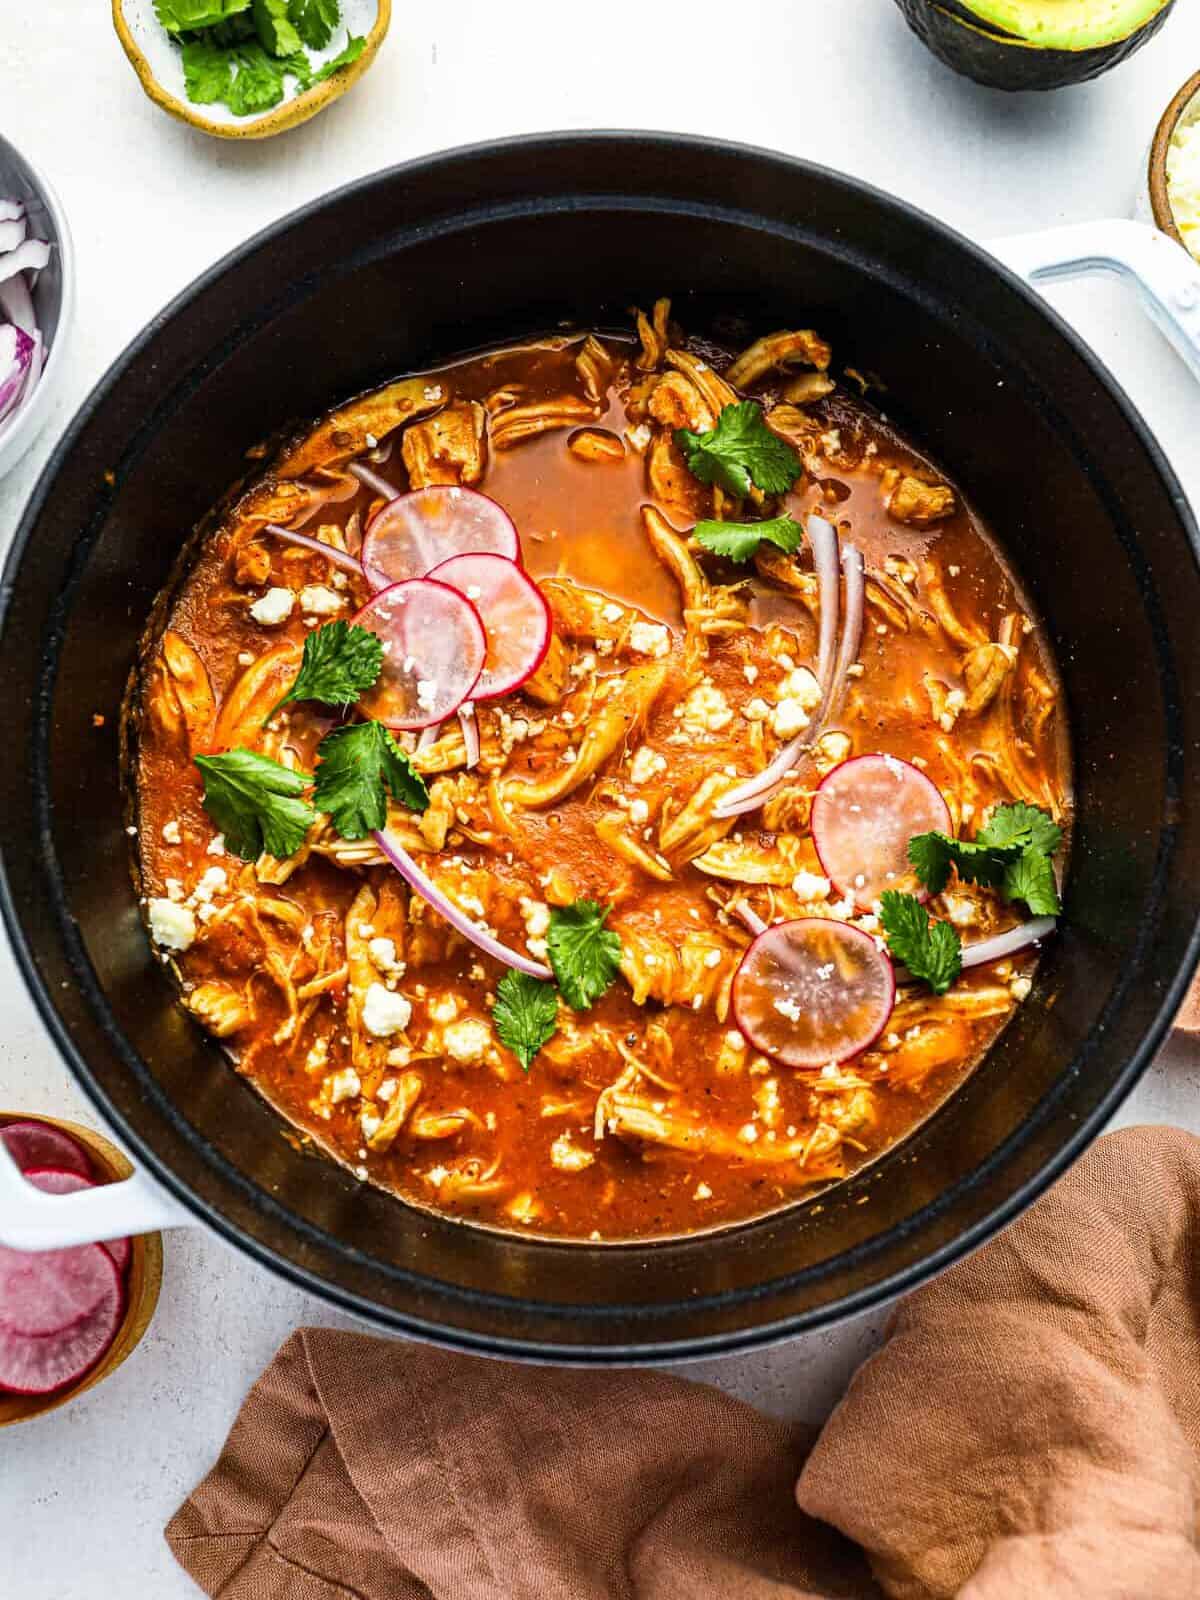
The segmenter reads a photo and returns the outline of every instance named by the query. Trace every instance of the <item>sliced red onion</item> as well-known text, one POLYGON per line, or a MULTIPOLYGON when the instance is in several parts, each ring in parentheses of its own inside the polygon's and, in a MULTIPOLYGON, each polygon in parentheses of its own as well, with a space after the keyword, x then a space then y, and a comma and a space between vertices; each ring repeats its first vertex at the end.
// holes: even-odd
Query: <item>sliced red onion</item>
POLYGON ((274 523, 266 523, 261 531, 280 539, 303 547, 326 558, 334 564, 361 579, 364 575, 359 560, 323 541, 274 523))
POLYGON ((1054 917, 1038 917, 1030 920, 1011 929, 987 939, 964 947, 962 951, 962 967, 968 968, 998 960, 1010 956, 1047 937, 1055 930, 1058 920, 1054 917))
POLYGON ((23 276, 17 276, 0 282, 0 309, 6 318, 32 337, 37 331, 36 315, 29 287, 23 276))
POLYGON ((38 271, 45 267, 49 261, 50 247, 46 242, 35 240, 26 240, 13 249, 0 253, 0 281, 6 280, 26 271, 38 271))
POLYGON ((730 907, 731 911, 741 920, 751 934, 757 937, 766 931, 768 925, 745 901, 739 901, 730 907))
POLYGON ((443 724, 434 723, 421 730, 418 736, 416 747, 418 752, 426 749, 437 741, 441 736, 443 724))
POLYGON ((466 755, 466 768, 471 769, 478 765, 480 758, 480 738, 474 704, 468 700, 459 709, 457 714, 464 739, 466 755))
POLYGON ((366 488, 389 501, 397 498, 400 492, 384 479, 370 469, 357 462, 351 462, 348 469, 359 481, 366 488))
POLYGON ((23 217, 18 219, 0 220, 0 253, 5 253, 13 251, 26 240, 28 230, 27 223, 23 217))
POLYGON ((25 215, 25 207, 24 202, 9 198, 0 198, 0 221, 18 220, 25 215))
POLYGON ((494 959, 516 970, 545 981, 553 981, 553 974, 550 968, 509 948, 493 935, 485 931, 455 904, 423 871, 404 848, 385 830, 376 831, 374 838, 393 867, 415 892, 421 895, 434 910, 482 951, 494 959))
POLYGON ((839 614, 839 577, 838 573, 839 543, 836 530, 826 519, 812 514, 806 523, 819 585, 819 648, 817 677, 823 693, 827 690, 838 632, 839 614))
POLYGON ((725 795, 714 808, 713 815, 720 818, 739 816, 758 809, 777 793, 803 751, 814 743, 825 723, 839 707, 850 667, 857 656, 861 642, 865 603, 865 574, 862 554, 854 545, 847 545, 842 549, 841 563, 845 578, 846 596, 844 623, 835 668, 820 703, 804 729, 783 746, 765 769, 725 795))
POLYGON ((291 520, 292 529, 302 528, 324 509, 326 505, 340 503, 350 499, 359 492, 358 480, 351 476, 332 484, 306 485, 314 494, 314 498, 309 507, 291 520))

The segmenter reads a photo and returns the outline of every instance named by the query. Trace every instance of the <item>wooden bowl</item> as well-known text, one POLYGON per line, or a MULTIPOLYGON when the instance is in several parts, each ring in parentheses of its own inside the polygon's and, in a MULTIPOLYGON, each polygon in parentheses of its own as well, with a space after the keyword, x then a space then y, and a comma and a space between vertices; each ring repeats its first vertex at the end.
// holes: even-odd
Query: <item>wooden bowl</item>
POLYGON ((1155 225, 1182 246, 1184 242, 1176 223, 1170 199, 1167 177, 1167 155, 1178 123, 1200 90, 1200 72, 1196 72, 1186 81, 1172 100, 1158 123, 1151 147, 1148 166, 1148 181, 1150 205, 1155 225))
MULTIPOLYGON (((131 1237, 132 1252, 126 1274, 127 1296, 126 1309, 118 1335, 102 1359, 75 1385, 42 1397, 0 1393, 0 1428, 30 1420, 61 1407, 107 1377, 121 1365, 139 1343, 149 1325, 157 1305, 162 1279, 163 1254, 162 1235, 157 1233, 131 1237)), ((0 1126, 13 1121, 35 1121, 63 1130, 85 1148, 94 1165, 97 1178, 103 1181, 117 1181, 129 1176, 133 1169, 124 1155, 110 1141, 92 1130, 68 1121, 24 1112, 0 1112, 0 1126)))

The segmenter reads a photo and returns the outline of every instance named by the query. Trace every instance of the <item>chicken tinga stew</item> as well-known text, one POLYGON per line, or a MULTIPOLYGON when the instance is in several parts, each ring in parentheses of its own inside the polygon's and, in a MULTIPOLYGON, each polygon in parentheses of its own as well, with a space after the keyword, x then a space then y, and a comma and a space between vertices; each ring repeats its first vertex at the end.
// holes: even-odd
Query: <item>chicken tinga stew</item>
POLYGON ((189 1011, 291 1125, 366 1181, 458 1218, 563 1238, 610 1240, 673 1235, 746 1219, 810 1195, 895 1144, 972 1070, 1029 990, 1039 943, 1054 930, 1071 800, 1064 708, 1046 644, 993 540, 955 487, 869 404, 853 369, 834 382, 830 347, 811 330, 770 333, 737 354, 685 336, 660 300, 631 335, 558 336, 493 351, 356 398, 286 445, 204 534, 148 632, 128 705, 137 869, 150 937, 189 1011))

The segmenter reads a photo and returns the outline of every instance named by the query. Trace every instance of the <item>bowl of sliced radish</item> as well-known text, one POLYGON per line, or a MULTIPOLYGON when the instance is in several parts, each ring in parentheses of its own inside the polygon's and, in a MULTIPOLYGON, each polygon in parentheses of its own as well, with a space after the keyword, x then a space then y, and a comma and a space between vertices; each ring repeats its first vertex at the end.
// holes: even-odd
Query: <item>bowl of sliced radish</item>
MULTIPOLYGON (((36 1253, 0 1247, 0 1427, 29 1420, 62 1406, 115 1371, 139 1343, 154 1314, 162 1281, 162 1235, 155 1233, 36 1253)), ((77 1124, 21 1113, 0 1113, 0 1159, 12 1159, 26 1182, 47 1194, 66 1196, 127 1178, 133 1169, 122 1153, 104 1137, 77 1124)))

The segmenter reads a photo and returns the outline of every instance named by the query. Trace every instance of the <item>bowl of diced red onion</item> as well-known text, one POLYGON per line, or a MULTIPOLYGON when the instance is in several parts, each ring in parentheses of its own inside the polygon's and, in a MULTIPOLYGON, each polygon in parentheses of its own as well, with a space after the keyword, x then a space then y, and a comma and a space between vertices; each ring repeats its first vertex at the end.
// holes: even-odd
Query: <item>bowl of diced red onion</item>
POLYGON ((46 421, 61 374, 74 300, 74 257, 68 226, 59 199, 37 168, 0 134, 0 478, 18 462, 46 421))

